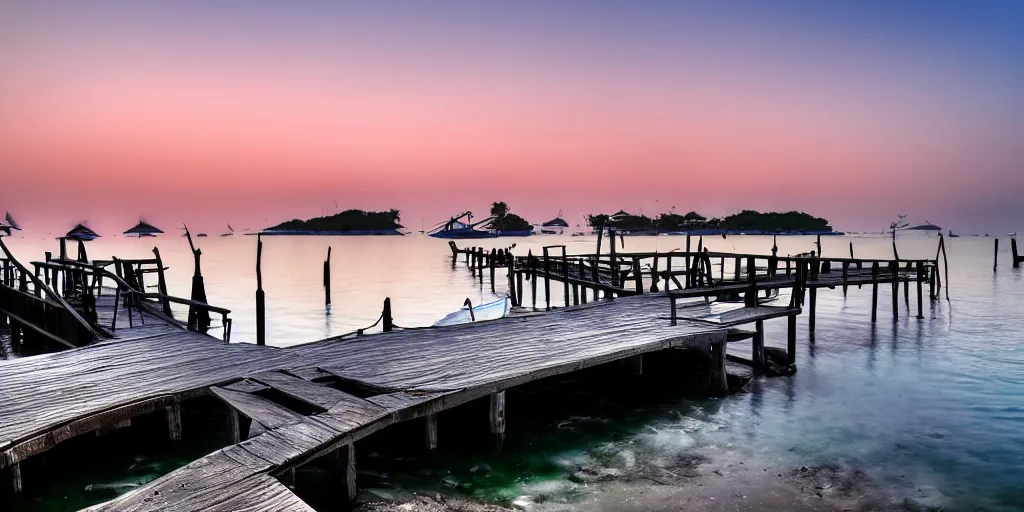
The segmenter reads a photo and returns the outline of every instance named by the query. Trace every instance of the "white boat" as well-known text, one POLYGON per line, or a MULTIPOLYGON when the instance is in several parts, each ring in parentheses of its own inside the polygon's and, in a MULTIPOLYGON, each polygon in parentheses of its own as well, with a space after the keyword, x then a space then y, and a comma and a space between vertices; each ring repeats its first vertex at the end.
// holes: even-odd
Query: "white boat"
POLYGON ((1017 236, 1017 232, 1011 232, 1007 233, 1007 236, 1013 237, 1017 236))
MULTIPOLYGON (((499 319, 507 316, 510 309, 510 300, 506 297, 499 300, 474 307, 470 310, 468 305, 464 305, 462 309, 451 313, 433 324, 435 326, 447 326, 468 323, 475 321, 479 321, 499 319)), ((465 304, 470 304, 468 298, 465 304)))

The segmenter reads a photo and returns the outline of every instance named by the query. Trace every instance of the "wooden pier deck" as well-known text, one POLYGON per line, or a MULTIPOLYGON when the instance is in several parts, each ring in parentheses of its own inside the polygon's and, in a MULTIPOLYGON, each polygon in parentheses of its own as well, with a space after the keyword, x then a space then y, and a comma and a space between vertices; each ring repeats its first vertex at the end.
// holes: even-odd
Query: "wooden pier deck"
POLYGON ((669 321, 669 301, 664 294, 650 294, 531 315, 449 327, 396 331, 341 340, 327 340, 286 349, 222 342, 203 334, 172 326, 173 331, 134 336, 126 329, 128 339, 106 341, 89 347, 0 362, 0 447, 3 467, 16 468, 19 462, 66 440, 147 413, 166 411, 171 437, 180 436, 180 406, 190 398, 213 393, 240 414, 238 440, 245 440, 244 419, 260 423, 268 431, 204 458, 137 491, 98 508, 106 510, 194 510, 198 508, 227 509, 262 509, 269 501, 302 510, 299 500, 269 477, 327 453, 350 450, 353 441, 395 422, 433 414, 471 400, 492 396, 494 431, 503 431, 503 390, 537 379, 670 348, 692 348, 708 354, 718 368, 714 377, 724 384, 724 349, 729 329, 704 321, 669 321), (317 413, 305 415, 263 395, 268 387, 308 404, 317 413))

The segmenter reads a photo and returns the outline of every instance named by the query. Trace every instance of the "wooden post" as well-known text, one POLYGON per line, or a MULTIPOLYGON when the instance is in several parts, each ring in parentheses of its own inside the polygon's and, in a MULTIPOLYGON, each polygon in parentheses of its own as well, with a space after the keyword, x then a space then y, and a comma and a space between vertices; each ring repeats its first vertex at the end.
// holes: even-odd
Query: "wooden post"
POLYGON ((619 270, 618 261, 616 257, 616 248, 617 244, 616 237, 616 230, 613 228, 609 228, 609 236, 611 244, 610 247, 610 266, 612 273, 612 279, 611 283, 613 287, 619 287, 619 270))
POLYGON ((349 502, 354 500, 358 491, 357 484, 356 461, 356 455, 354 443, 340 446, 335 452, 335 477, 339 486, 342 490, 342 497, 349 502))
POLYGON ((510 252, 505 252, 505 265, 507 269, 509 296, 513 306, 520 306, 519 298, 517 294, 516 279, 516 274, 514 268, 514 258, 510 252))
POLYGON ((262 253, 262 245, 261 234, 257 234, 257 253, 256 270, 257 280, 256 303, 256 325, 257 345, 262 346, 266 344, 265 321, 265 295, 262 286, 261 257, 262 253))
MULTIPOLYGON (((200 302, 207 302, 204 280, 201 271, 201 249, 196 248, 192 240, 190 233, 186 226, 186 234, 194 259, 194 272, 192 282, 191 299, 200 302)), ((209 311, 189 306, 188 326, 189 330, 194 330, 206 332, 210 324, 210 318, 209 311)), ((126 278, 130 273, 127 269, 125 272, 126 278)))
MULTIPOLYGON (((163 313, 169 317, 172 317, 172 313, 170 303, 167 298, 168 294, 168 290, 166 281, 164 268, 158 247, 154 247, 153 251, 156 261, 158 277, 158 290, 160 294, 164 296, 161 300, 163 313)), ((145 290, 139 290, 144 293, 145 293, 145 290)))
POLYGON ((515 272, 516 280, 516 302, 518 306, 522 307, 523 287, 523 276, 524 270, 519 271, 515 272))
POLYGON ((546 310, 551 310, 550 291, 550 266, 548 248, 542 248, 543 260, 543 270, 545 277, 544 289, 545 297, 546 310))
POLYGON ((20 496, 23 492, 23 482, 20 463, 15 463, 8 466, 7 471, 9 476, 10 488, 10 493, 16 496, 20 496))
POLYGON ((384 332, 391 332, 393 329, 393 321, 391 307, 391 302, 389 297, 385 297, 382 314, 382 324, 384 332))
POLYGON ((631 373, 635 376, 641 376, 643 372, 643 354, 637 354, 629 358, 629 362, 631 370, 631 373))
POLYGON ((1018 255, 1017 244, 1015 238, 1011 238, 1011 244, 1012 266, 1014 268, 1018 268, 1020 263, 1020 259, 1018 255))
POLYGON ((438 442, 438 418, 436 413, 431 414, 424 415, 425 425, 425 444, 427 450, 433 450, 437 448, 438 442))
POLYGON ((638 257, 634 256, 632 259, 632 272, 634 273, 635 285, 635 289, 637 294, 643 294, 643 284, 641 272, 641 268, 638 257))
POLYGON ((174 403, 166 407, 166 418, 169 436, 172 441, 180 441, 182 437, 181 412, 179 403, 174 403))
POLYGON ((819 276, 820 266, 819 262, 812 251, 812 264, 810 272, 812 281, 814 281, 813 285, 809 287, 809 318, 808 316, 809 334, 810 340, 814 341, 816 304, 817 286, 817 281, 819 276))
POLYGON ((918 261, 916 266, 917 276, 917 291, 918 319, 923 319, 923 290, 924 270, 924 265, 922 261, 918 261))
POLYGON ((993 272, 995 272, 997 268, 998 262, 998 258, 999 240, 997 237, 994 241, 994 253, 993 272))
POLYGON ((711 355, 711 367, 710 376, 712 389, 720 393, 728 393, 728 386, 727 375, 725 369, 726 353, 726 342, 723 338, 723 340, 711 343, 710 347, 711 355))
POLYGON ((584 260, 581 257, 578 261, 578 276, 581 282, 580 291, 580 295, 581 303, 585 305, 588 301, 587 292, 587 287, 584 283, 585 283, 587 278, 586 273, 586 268, 584 260))
POLYGON ((567 308, 570 304, 569 264, 566 253, 566 249, 563 245, 562 250, 562 273, 564 297, 564 303, 567 308))
POLYGON ((904 293, 905 303, 909 312, 910 307, 909 298, 910 282, 910 278, 911 262, 908 261, 905 269, 904 276, 904 293))
POLYGON ((898 260, 893 260, 890 264, 890 272, 892 283, 892 302, 893 316, 894 320, 898 319, 898 291, 899 285, 898 266, 898 260))
POLYGON ((854 249, 852 241, 848 243, 850 244, 849 245, 850 257, 851 259, 855 259, 854 253, 854 249))
POLYGON ((486 254, 484 247, 477 247, 477 274, 478 280, 481 285, 483 284, 484 274, 484 259, 486 254))
POLYGON ((763 320, 757 320, 755 323, 755 334, 752 340, 752 361, 755 368, 763 368, 765 364, 764 343, 764 327, 763 320))
POLYGON ((492 248, 489 255, 488 261, 491 292, 494 293, 495 291, 495 283, 496 261, 496 250, 492 248))
POLYGON ((842 269, 843 289, 842 287, 844 298, 847 294, 848 286, 848 278, 849 262, 842 262, 842 269))
POLYGON ((787 363, 791 365, 795 364, 796 350, 796 315, 790 314, 787 318, 788 325, 787 334, 787 363))
POLYGON ((734 282, 739 283, 741 274, 741 258, 737 256, 734 259, 734 273, 733 278, 734 282))
POLYGON ((505 417, 505 406, 506 402, 505 391, 501 391, 490 396, 490 428, 493 435, 504 436, 506 426, 505 417))
POLYGON ((332 248, 329 246, 326 260, 324 261, 323 268, 323 283, 325 295, 325 309, 328 315, 331 309, 331 274, 330 261, 332 248))
MULTIPOLYGON (((691 236, 688 232, 686 236, 685 247, 685 254, 686 252, 685 263, 686 278, 685 281, 688 289, 691 287, 691 281, 692 277, 691 275, 692 261, 690 251, 691 253, 691 236)), ((666 282, 666 290, 669 288, 666 282)))
POLYGON ((673 275, 672 272, 673 268, 672 263, 672 255, 670 252, 666 257, 666 262, 664 280, 664 287, 663 287, 666 292, 670 290, 670 281, 673 275))
POLYGON ((660 278, 659 273, 659 258, 657 254, 653 257, 651 283, 652 282, 650 290, 653 294, 659 291, 658 282, 660 278))
POLYGON ((879 263, 877 262, 873 262, 871 271, 872 273, 872 296, 871 319, 872 323, 875 323, 877 319, 878 287, 879 273, 879 263))
POLYGON ((536 259, 532 255, 532 251, 528 251, 528 262, 531 274, 530 276, 531 286, 531 300, 533 309, 536 309, 537 305, 537 282, 536 259))
POLYGON ((747 277, 748 287, 745 296, 745 307, 753 307, 757 306, 756 270, 755 258, 752 256, 747 257, 747 277))
POLYGON ((821 240, 821 236, 819 233, 816 238, 817 253, 819 258, 822 256, 821 240))

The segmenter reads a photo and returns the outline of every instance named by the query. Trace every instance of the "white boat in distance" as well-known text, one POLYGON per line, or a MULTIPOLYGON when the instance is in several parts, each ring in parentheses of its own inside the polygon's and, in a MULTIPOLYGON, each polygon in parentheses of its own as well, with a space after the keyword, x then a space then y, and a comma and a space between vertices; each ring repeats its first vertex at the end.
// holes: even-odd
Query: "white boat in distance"
POLYGON ((461 309, 451 313, 433 324, 435 326, 447 326, 468 323, 475 321, 494 320, 506 317, 510 309, 510 300, 506 297, 496 301, 473 307, 471 311, 467 305, 461 309))

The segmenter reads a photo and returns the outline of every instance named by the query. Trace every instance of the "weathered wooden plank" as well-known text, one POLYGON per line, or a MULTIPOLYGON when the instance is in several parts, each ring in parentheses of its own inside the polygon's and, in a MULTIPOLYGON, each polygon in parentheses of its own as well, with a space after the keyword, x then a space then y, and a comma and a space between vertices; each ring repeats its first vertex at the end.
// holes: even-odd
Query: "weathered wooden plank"
POLYGON ((351 395, 324 385, 316 384, 281 372, 274 371, 257 373, 250 377, 286 395, 326 410, 331 408, 339 402, 346 400, 359 399, 351 395))
POLYGON ((271 401, 252 394, 229 390, 224 388, 212 387, 210 391, 238 412, 248 417, 268 429, 272 429, 300 421, 304 417, 271 401))

